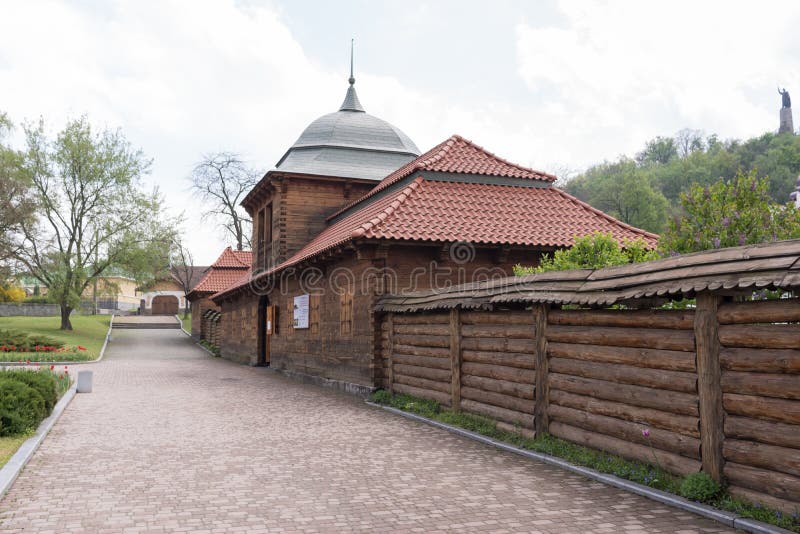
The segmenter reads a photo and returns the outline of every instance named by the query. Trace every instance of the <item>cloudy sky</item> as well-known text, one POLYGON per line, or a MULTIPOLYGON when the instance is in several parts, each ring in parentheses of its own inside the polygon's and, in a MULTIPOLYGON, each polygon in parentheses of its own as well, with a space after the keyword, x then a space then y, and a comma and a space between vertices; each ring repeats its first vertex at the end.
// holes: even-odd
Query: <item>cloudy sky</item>
POLYGON ((211 263, 224 245, 219 231, 197 215, 201 207, 189 197, 187 176, 201 154, 222 150, 241 152, 257 169, 269 170, 313 118, 338 109, 346 89, 350 37, 356 38, 356 85, 365 110, 402 128, 423 151, 456 132, 513 161, 560 174, 638 150, 646 139, 690 127, 727 138, 751 136, 777 129, 780 100, 775 88, 779 84, 800 95, 800 2, 616 1, 612 2, 446 1, 281 1, 189 0, 73 1, 3 0, 0 21, 0 108, 18 122, 43 116, 53 131, 68 119, 85 113, 96 126, 122 129, 129 139, 155 160, 148 184, 158 184, 174 212, 186 211, 189 242, 199 263, 211 263))

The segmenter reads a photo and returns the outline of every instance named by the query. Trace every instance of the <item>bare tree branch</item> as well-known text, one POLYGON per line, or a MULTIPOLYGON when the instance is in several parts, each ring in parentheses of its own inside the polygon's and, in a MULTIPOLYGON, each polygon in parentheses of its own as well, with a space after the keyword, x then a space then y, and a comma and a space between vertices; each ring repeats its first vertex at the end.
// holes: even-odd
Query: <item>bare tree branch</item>
POLYGON ((259 174, 245 164, 238 154, 227 152, 204 155, 201 161, 195 165, 191 177, 193 195, 209 205, 205 215, 213 217, 224 230, 233 240, 238 250, 250 247, 251 220, 240 204, 249 191, 255 186, 259 178, 259 174))

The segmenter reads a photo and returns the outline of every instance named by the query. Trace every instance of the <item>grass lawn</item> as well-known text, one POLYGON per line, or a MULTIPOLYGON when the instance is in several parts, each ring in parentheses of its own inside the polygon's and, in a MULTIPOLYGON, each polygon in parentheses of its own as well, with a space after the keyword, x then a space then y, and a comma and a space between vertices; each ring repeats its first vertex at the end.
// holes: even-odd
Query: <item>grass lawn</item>
POLYGON ((18 449, 27 439, 33 435, 32 430, 31 432, 14 436, 0 437, 0 467, 4 466, 10 459, 18 449))
POLYGON ((184 319, 183 314, 179 314, 182 323, 183 329, 190 333, 191 333, 191 324, 192 316, 190 312, 184 319))
POLYGON ((12 361, 27 360, 44 362, 49 361, 81 361, 92 360, 98 357, 107 333, 110 319, 110 315, 72 315, 71 320, 73 327, 72 331, 60 331, 60 317, 0 317, 0 329, 13 330, 43 335, 64 342, 67 347, 74 347, 79 345, 86 347, 87 351, 60 353, 26 352, 0 352, 0 361, 12 361))

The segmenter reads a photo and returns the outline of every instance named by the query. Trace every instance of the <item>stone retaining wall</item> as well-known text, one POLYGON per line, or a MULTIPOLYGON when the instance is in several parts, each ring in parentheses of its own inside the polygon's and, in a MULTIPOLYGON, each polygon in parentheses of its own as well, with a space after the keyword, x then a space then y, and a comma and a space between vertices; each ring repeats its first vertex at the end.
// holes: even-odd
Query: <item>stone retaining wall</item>
POLYGON ((60 316, 60 305, 47 303, 0 303, 0 317, 19 316, 60 316))

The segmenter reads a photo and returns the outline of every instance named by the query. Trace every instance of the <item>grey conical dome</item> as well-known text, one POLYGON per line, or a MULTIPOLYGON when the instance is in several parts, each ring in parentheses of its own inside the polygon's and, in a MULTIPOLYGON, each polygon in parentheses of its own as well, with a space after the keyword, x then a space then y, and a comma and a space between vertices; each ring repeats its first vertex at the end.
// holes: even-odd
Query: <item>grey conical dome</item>
POLYGON ((358 98, 351 75, 349 88, 339 111, 322 116, 309 125, 276 165, 276 171, 292 173, 375 180, 379 181, 419 155, 420 151, 411 139, 399 129, 385 121, 366 113, 358 98))

